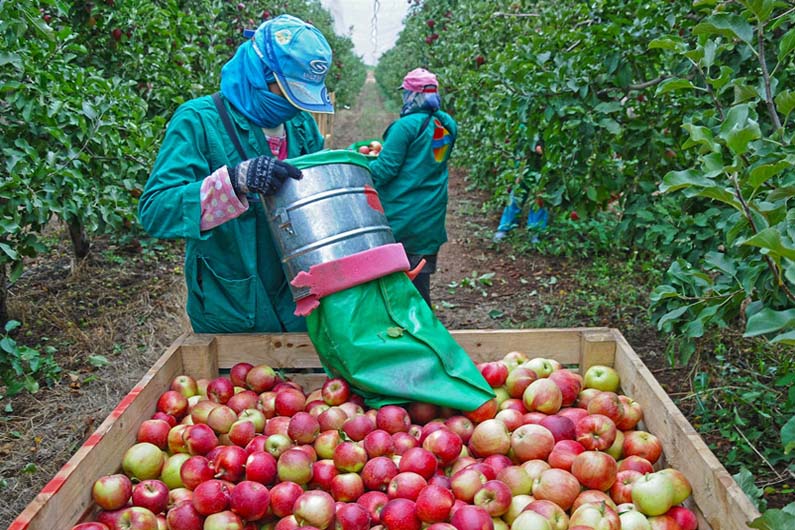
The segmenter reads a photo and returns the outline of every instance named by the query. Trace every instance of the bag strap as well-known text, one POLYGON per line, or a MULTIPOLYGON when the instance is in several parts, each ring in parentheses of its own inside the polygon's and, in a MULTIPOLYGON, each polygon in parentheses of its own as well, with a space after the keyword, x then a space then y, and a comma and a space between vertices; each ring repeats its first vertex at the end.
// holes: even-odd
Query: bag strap
POLYGON ((228 112, 223 102, 220 92, 216 92, 212 96, 220 117, 228 135, 232 141, 242 161, 246 160, 248 158, 240 142, 240 139, 233 126, 228 112))

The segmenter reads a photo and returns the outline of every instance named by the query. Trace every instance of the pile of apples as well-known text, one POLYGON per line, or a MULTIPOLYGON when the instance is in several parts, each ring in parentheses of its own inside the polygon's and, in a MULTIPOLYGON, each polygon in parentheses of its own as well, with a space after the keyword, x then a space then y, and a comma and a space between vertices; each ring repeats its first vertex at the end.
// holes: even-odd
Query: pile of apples
POLYGON ((358 153, 369 156, 378 156, 382 149, 382 143, 376 140, 372 140, 369 145, 363 145, 358 148, 358 153))
POLYGON ((555 361, 514 351, 497 361, 477 365, 497 396, 473 411, 459 411, 425 403, 386 406, 369 410, 343 379, 327 378, 321 387, 306 394, 298 384, 284 380, 269 366, 237 363, 226 377, 200 381, 181 374, 159 398, 154 415, 139 426, 136 443, 125 451, 119 473, 101 477, 93 484, 92 495, 98 509, 94 521, 76 525, 72 530, 422 530, 695 530, 697 516, 682 504, 691 494, 691 485, 680 471, 658 465, 662 450, 660 439, 641 429, 643 412, 639 404, 619 392, 619 374, 609 366, 591 366, 582 377, 555 361))

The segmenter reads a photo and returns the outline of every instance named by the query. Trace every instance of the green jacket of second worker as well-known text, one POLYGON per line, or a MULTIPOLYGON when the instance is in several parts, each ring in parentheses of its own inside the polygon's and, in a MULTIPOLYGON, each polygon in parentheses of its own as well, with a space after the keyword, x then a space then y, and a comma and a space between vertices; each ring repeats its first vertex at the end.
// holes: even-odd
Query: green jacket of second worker
POLYGON ((449 115, 437 109, 428 121, 428 112, 418 112, 407 114, 393 123, 384 134, 384 141, 381 154, 369 164, 373 180, 396 240, 402 244, 408 254, 421 255, 435 255, 443 243, 447 241, 445 222, 448 197, 448 171, 447 164, 457 133, 457 124, 449 115))
MULTIPOLYGON (((242 162, 209 95, 186 102, 178 108, 170 122, 152 172, 139 202, 139 216, 144 229, 156 238, 186 239, 185 274, 188 293, 186 310, 196 333, 304 331, 305 320, 293 314, 295 305, 269 230, 266 214, 258 198, 249 195, 250 208, 239 217, 205 232, 200 230, 201 216, 200 189, 203 179, 225 165, 230 168, 242 162)), ((289 158, 319 151, 323 146, 323 140, 315 122, 309 114, 302 112, 285 124, 289 158)), ((271 153, 263 131, 226 103, 226 107, 248 158, 271 153)))

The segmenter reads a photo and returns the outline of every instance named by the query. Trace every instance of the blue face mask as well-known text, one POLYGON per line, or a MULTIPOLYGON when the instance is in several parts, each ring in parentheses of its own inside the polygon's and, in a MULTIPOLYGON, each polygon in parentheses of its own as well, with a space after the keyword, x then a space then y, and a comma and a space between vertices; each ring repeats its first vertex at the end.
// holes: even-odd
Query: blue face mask
POLYGON ((261 127, 273 128, 293 118, 300 111, 285 98, 269 91, 268 84, 276 81, 273 74, 255 52, 250 40, 239 47, 233 58, 221 70, 221 91, 225 98, 229 100, 232 105, 254 123, 261 127))
POLYGON ((439 94, 435 92, 415 92, 404 89, 403 94, 403 105, 401 111, 401 116, 415 112, 423 111, 432 112, 440 109, 440 101, 439 94))

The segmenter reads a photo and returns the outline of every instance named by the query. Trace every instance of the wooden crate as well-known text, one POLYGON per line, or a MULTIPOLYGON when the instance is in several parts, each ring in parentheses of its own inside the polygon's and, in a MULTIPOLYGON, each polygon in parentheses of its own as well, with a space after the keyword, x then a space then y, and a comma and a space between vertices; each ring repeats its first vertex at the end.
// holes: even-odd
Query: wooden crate
MULTIPOLYGON (((92 509, 90 486, 97 477, 118 472, 124 451, 135 443, 138 425, 153 414, 157 399, 177 374, 189 374, 197 378, 214 377, 237 362, 264 363, 281 368, 285 374, 308 390, 317 388, 324 379, 314 348, 306 334, 284 334, 224 335, 204 335, 186 334, 176 340, 96 431, 10 526, 9 530, 49 530, 68 527, 86 518, 92 509)), ((689 507, 697 513, 701 530, 737 530, 747 528, 747 522, 760 515, 750 501, 663 390, 618 330, 603 328, 574 328, 569 329, 464 331, 452 331, 453 336, 476 362, 497 359, 514 350, 558 360, 565 365, 578 366, 581 373, 594 364, 614 365, 621 378, 623 392, 639 402, 645 413, 645 428, 660 438, 665 449, 661 465, 675 467, 684 473, 692 483, 693 491, 689 507)))

